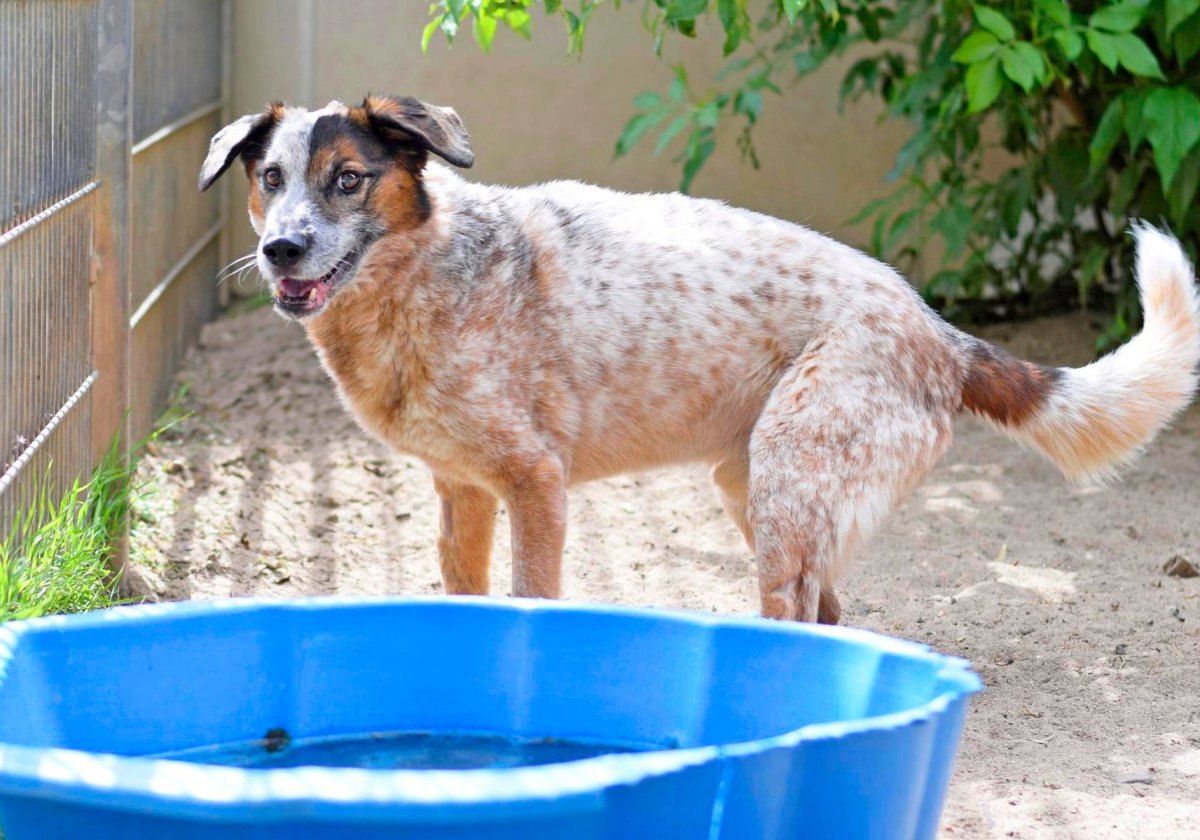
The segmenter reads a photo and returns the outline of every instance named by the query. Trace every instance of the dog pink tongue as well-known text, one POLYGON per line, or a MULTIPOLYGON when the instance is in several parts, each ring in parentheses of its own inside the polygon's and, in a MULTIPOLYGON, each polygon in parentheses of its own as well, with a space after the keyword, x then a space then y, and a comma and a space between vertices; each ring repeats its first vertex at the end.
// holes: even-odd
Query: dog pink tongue
POLYGON ((286 278, 280 281, 280 290, 284 296, 294 298, 307 297, 311 290, 319 285, 319 280, 305 280, 286 278))

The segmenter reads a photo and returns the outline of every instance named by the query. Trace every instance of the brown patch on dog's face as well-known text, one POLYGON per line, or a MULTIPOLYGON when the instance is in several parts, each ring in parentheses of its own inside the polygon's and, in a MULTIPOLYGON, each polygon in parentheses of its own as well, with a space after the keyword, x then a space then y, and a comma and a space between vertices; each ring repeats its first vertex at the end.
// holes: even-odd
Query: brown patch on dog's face
POLYGON ((427 155, 408 139, 397 141, 380 134, 355 110, 341 108, 310 114, 303 112, 285 114, 278 133, 265 155, 252 163, 249 173, 251 179, 250 212, 258 223, 267 260, 259 260, 264 274, 274 283, 277 309, 283 314, 300 319, 314 314, 351 280, 366 252, 383 237, 411 232, 426 223, 433 209, 421 178, 427 155), (284 264, 268 258, 272 241, 301 242, 302 257, 284 264))
POLYGON ((454 111, 406 98, 369 97, 361 106, 352 109, 336 102, 317 112, 272 105, 262 114, 242 117, 215 136, 200 176, 201 188, 209 186, 240 154, 250 185, 247 208, 260 239, 258 266, 275 293, 277 311, 294 318, 308 317, 323 308, 330 297, 352 280, 366 252, 384 237, 414 232, 429 220, 434 208, 421 178, 430 154, 436 154, 459 166, 469 166, 473 161, 468 135, 454 111))

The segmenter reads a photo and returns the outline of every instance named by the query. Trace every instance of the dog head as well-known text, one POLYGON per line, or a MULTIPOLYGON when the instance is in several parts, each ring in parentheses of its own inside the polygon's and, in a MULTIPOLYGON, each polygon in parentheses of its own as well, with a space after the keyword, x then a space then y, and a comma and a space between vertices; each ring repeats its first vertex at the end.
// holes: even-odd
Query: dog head
POLYGON ((319 312, 331 297, 351 282, 367 250, 385 235, 412 230, 428 222, 433 209, 423 183, 423 172, 431 152, 459 167, 470 167, 474 160, 467 132, 454 110, 424 103, 415 99, 369 96, 356 108, 333 102, 317 112, 276 104, 261 113, 242 117, 215 134, 199 174, 199 188, 204 191, 240 156, 249 180, 249 215, 259 238, 256 264, 272 288, 277 312, 300 320, 319 312))

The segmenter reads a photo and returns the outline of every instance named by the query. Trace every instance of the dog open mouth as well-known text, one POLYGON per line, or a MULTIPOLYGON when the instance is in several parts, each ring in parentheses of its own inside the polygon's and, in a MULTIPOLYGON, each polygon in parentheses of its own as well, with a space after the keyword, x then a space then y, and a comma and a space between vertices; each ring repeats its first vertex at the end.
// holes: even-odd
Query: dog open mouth
POLYGON ((305 279, 286 277, 279 281, 276 288, 275 303, 279 309, 291 316, 299 316, 311 314, 323 307, 336 285, 346 277, 357 264, 358 252, 351 252, 339 260, 330 271, 318 278, 312 279, 305 279))

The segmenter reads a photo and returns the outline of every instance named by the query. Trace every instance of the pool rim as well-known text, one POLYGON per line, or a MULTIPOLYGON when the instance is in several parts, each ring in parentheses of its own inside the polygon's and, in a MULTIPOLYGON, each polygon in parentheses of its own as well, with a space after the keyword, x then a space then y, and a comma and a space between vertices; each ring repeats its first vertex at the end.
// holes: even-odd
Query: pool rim
POLYGON ((923 725, 941 718, 952 705, 984 689, 968 660, 934 651, 930 646, 857 628, 771 621, 759 617, 584 602, 473 596, 315 596, 283 599, 259 597, 130 605, 71 615, 49 616, 0 624, 0 674, 4 671, 20 638, 26 634, 174 617, 200 617, 223 613, 309 611, 355 607, 458 605, 479 609, 524 612, 565 612, 630 617, 706 627, 741 627, 764 632, 831 637, 868 642, 877 649, 938 664, 937 679, 950 687, 930 700, 907 710, 853 720, 812 724, 764 738, 704 746, 614 754, 532 767, 458 770, 396 770, 315 767, 252 769, 102 753, 57 747, 31 747, 0 742, 0 797, 19 796, 174 818, 278 824, 298 819, 370 822, 411 819, 459 822, 489 818, 505 820, 601 807, 606 790, 710 763, 810 743, 923 725))

